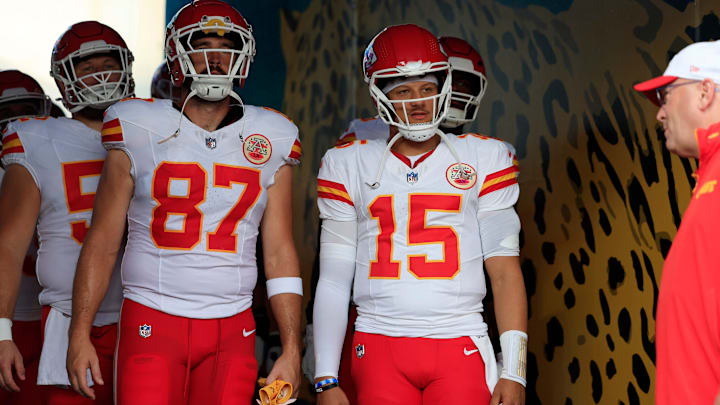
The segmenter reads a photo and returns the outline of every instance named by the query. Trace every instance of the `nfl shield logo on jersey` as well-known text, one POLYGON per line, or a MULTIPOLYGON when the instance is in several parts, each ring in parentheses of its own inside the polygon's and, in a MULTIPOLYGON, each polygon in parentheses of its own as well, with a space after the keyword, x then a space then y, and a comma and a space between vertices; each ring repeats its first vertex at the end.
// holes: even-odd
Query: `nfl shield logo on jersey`
POLYGON ((407 173, 407 182, 410 184, 415 184, 418 180, 418 172, 417 172, 412 171, 407 173))
POLYGON ((355 349, 357 358, 362 358, 364 355, 365 350, 363 344, 358 344, 355 349))
POLYGON ((139 335, 144 338, 149 338, 151 335, 151 325, 144 324, 139 327, 139 335))
POLYGON ((216 147, 216 138, 212 137, 206 137, 205 140, 206 147, 210 149, 215 149, 216 147))

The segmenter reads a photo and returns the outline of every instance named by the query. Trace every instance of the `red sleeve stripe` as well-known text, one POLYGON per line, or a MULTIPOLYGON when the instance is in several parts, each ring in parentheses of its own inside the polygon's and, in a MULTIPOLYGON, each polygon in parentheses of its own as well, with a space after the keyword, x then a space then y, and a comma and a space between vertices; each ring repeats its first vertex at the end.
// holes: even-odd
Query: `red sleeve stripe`
POLYGON ((102 142, 119 142, 123 141, 122 128, 119 120, 117 118, 107 122, 104 122, 102 127, 101 136, 102 142))
POLYGON ((494 179, 500 178, 512 173, 513 174, 519 171, 519 168, 515 166, 512 166, 507 168, 488 175, 486 177, 484 182, 484 186, 490 181, 494 179))
POLYGON ((7 148, 3 148, 1 155, 0 153, 0 158, 4 157, 9 154, 16 153, 24 153, 24 149, 21 145, 16 147, 7 148))
POLYGON ((350 132, 343 135, 338 139, 335 146, 339 146, 342 145, 352 142, 356 140, 356 135, 354 132, 350 132))
POLYGON ((11 134, 4 137, 2 141, 2 144, 3 146, 15 140, 18 140, 19 138, 17 133, 15 132, 11 134))
POLYGON ((9 154, 16 153, 24 153, 24 149, 22 145, 21 141, 17 133, 12 133, 12 134, 5 136, 2 141, 2 152, 0 155, 1 158, 9 154))
POLYGON ((333 199, 339 201, 344 202, 354 207, 352 200, 344 186, 342 184, 326 180, 318 179, 318 197, 320 198, 333 199))
POLYGON ((507 180, 495 183, 487 187, 483 187, 479 195, 481 197, 489 193, 517 184, 517 177, 513 177, 507 180))
POLYGON ((302 148, 301 144, 299 140, 295 140, 290 152, 289 157, 290 158, 294 159, 299 160, 302 154, 302 148))

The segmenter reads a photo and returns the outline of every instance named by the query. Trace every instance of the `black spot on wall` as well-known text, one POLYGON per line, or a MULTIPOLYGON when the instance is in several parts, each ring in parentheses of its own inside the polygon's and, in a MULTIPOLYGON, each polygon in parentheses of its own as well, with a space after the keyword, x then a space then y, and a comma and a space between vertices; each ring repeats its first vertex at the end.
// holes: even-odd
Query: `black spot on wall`
POLYGON ((655 39, 663 20, 663 14, 659 8, 649 0, 636 0, 644 9, 647 15, 647 23, 643 26, 638 26, 633 29, 633 33, 635 37, 647 43, 651 43, 655 39))
POLYGON ((598 143, 587 115, 583 112, 583 122, 587 143, 586 147, 588 155, 587 159, 591 166, 591 171, 595 171, 593 160, 593 154, 601 164, 602 163, 606 174, 610 180, 616 192, 621 200, 625 200, 625 193, 623 185, 615 170, 614 166, 607 157, 598 143))
POLYGON ((587 315, 586 318, 586 326, 588 331, 593 337, 597 337, 599 333, 599 330, 598 325, 593 315, 587 315))
POLYGON ((599 403, 602 397, 603 392, 602 383, 602 377, 598 367, 594 360, 591 360, 590 365, 590 371, 592 379, 592 398, 595 403, 599 403))
POLYGON ((572 309, 575 305, 575 296, 573 291, 570 287, 564 295, 564 302, 567 309, 572 309))
POLYGON ((643 307, 640 312, 641 320, 641 331, 642 345, 645 352, 651 360, 653 364, 655 364, 656 356, 656 347, 654 343, 650 338, 650 334, 655 332, 649 330, 649 326, 648 317, 646 312, 643 307))
POLYGON ((573 189, 578 193, 582 192, 581 176, 573 159, 569 158, 566 165, 566 171, 570 180, 572 184, 573 189))
POLYGON ((571 31, 570 27, 563 22, 556 19, 552 21, 552 27, 556 33, 558 38, 564 42, 570 49, 574 53, 579 53, 579 47, 575 40, 575 35, 571 31))
POLYGON ((628 396, 628 400, 630 405, 640 405, 640 402, 639 397, 635 388, 632 383, 629 383, 628 386, 627 390, 628 396))
POLYGON ((647 224, 652 235, 655 234, 654 222, 650 206, 644 191, 644 189, 636 177, 633 177, 629 185, 628 190, 629 203, 631 211, 638 225, 640 225, 644 222, 647 224))
POLYGON ((594 201, 599 203, 600 201, 600 195, 596 185, 594 181, 590 181, 590 189, 592 197, 594 201))
POLYGON ((619 334, 625 342, 629 342, 630 337, 631 321, 630 315, 627 308, 623 308, 620 312, 618 316, 618 328, 619 334))
POLYGON ((500 46, 497 40, 494 36, 489 35, 487 38, 487 46, 488 58, 484 60, 490 67, 491 74, 488 76, 493 78, 493 82, 496 83, 506 92, 508 91, 509 81, 508 77, 497 62, 497 56, 500 49, 500 46))
POLYGON ((492 26, 494 26, 495 22, 495 21, 492 15, 489 10, 486 6, 484 6, 481 8, 486 18, 488 23, 492 26))
POLYGON ((720 21, 717 15, 711 12, 703 17, 701 23, 698 27, 687 26, 685 30, 686 34, 695 41, 708 41, 720 38, 720 21))
POLYGON ((619 133, 622 137, 629 153, 630 157, 634 159, 635 153, 635 145, 632 136, 632 131, 629 124, 626 110, 621 102, 616 85, 610 72, 606 71, 604 76, 608 84, 609 89, 606 98, 619 129, 619 133))
MULTIPOLYGON (((649 258, 645 252, 643 252, 643 259, 645 266, 646 272, 651 282, 653 289, 653 318, 655 318, 658 296, 659 292, 652 263, 649 258)), ((665 257, 665 255, 662 256, 665 257)))
POLYGON ((582 265, 575 254, 576 253, 571 253, 569 259, 570 264, 574 278, 577 283, 581 285, 585 283, 585 277, 584 270, 582 265))
POLYGON ((491 124, 490 126, 491 136, 495 136, 499 134, 497 130, 498 123, 504 114, 505 110, 504 104, 501 100, 496 100, 492 102, 491 111, 491 124))
POLYGON ((546 228, 544 216, 545 198, 545 194, 543 190, 538 188, 536 191, 534 198, 535 208, 534 220, 537 226, 538 231, 541 235, 545 233, 546 228))
POLYGON ((568 127, 567 135, 568 143, 577 150, 578 146, 578 128, 579 126, 577 117, 574 113, 570 119, 570 123, 568 127))
POLYGON ((525 286, 528 298, 532 297, 535 293, 536 289, 536 270, 531 260, 526 258, 521 265, 521 269, 525 283, 525 286))
POLYGON ((572 361, 570 363, 568 367, 568 371, 570 376, 570 381, 574 384, 577 380, 579 378, 580 372, 580 366, 579 361, 577 357, 574 357, 572 361))
POLYGON ((588 109, 591 113, 594 122, 600 135, 611 145, 615 145, 619 140, 618 134, 610 119, 610 116, 603 106, 602 101, 594 84, 591 83, 588 91, 585 92, 585 97, 588 109))
POLYGON ((618 286, 624 282, 625 276, 625 271, 621 263, 617 258, 611 257, 608 261, 608 281, 609 285, 612 290, 616 290, 618 286))
POLYGON ((605 294, 603 289, 599 289, 599 299, 603 316, 603 323, 606 325, 610 325, 610 311, 608 301, 605 294))
POLYGON ((516 117, 516 130, 517 128, 516 144, 515 144, 517 156, 520 160, 526 157, 527 145, 527 140, 530 132, 528 119, 522 114, 518 114, 516 117))
POLYGON ((561 214, 564 222, 568 223, 571 219, 571 213, 569 207, 565 204, 563 203, 561 207, 561 214))
POLYGON ((638 291, 644 291, 643 274, 643 270, 639 258, 634 250, 632 250, 631 255, 636 282, 638 291))
POLYGON ((537 394, 536 387, 539 372, 537 364, 537 360, 533 352, 528 351, 527 356, 527 376, 526 399, 526 404, 542 404, 537 394))
POLYGON ((612 231, 612 227, 608 217, 604 209, 600 208, 598 212, 599 220, 600 225, 603 231, 606 236, 610 236, 610 235, 612 231))
POLYGON ((658 242, 663 259, 666 259, 668 254, 671 247, 672 242, 669 238, 663 237, 664 238, 660 238, 659 242, 658 242))
POLYGON ((613 359, 610 359, 606 364, 606 375, 608 379, 612 379, 613 377, 617 372, 613 359))
POLYGON ((501 39, 502 45, 504 49, 508 49, 516 51, 517 49, 517 44, 514 37, 511 32, 504 32, 501 39))
POLYGON ((557 103, 560 108, 567 113, 569 110, 569 101, 565 87, 562 81, 555 79, 549 85, 543 96, 543 109, 546 122, 549 132, 553 137, 557 137, 558 131, 553 108, 553 104, 557 103))
POLYGON ((513 21, 513 26, 517 36, 521 40, 525 38, 525 31, 518 25, 516 21, 513 21))
POLYGON ((586 209, 583 206, 580 210, 582 215, 581 226, 584 232, 585 238, 587 245, 591 252, 595 253, 595 238, 594 234, 591 220, 589 215, 586 209))
POLYGON ((545 180, 546 186, 548 192, 552 193, 552 186, 550 177, 548 173, 550 162, 550 148, 545 136, 541 136, 539 141, 540 141, 539 148, 540 146, 541 160, 541 165, 543 176, 545 180))
POLYGON ((607 334, 606 337, 606 342, 610 351, 614 351, 615 345, 613 340, 610 334, 607 334))
POLYGON ((553 264, 555 260, 556 249, 554 243, 550 242, 543 242, 542 247, 542 252, 543 256, 548 264, 553 264))
POLYGON ((547 342, 545 346, 545 356, 548 361, 552 361, 554 356, 554 348, 564 345, 564 337, 562 325, 556 317, 552 317, 548 322, 546 326, 547 338, 547 342))
POLYGON ((560 290, 562 288, 563 284, 563 277, 561 272, 559 272, 556 276, 553 282, 554 285, 556 289, 560 290))
POLYGON ((557 59, 552 46, 550 42, 546 36, 538 30, 535 30, 531 33, 533 34, 533 38, 542 53, 544 58, 547 63, 551 65, 556 63, 557 59))
POLYGON ((436 4, 440 10, 440 12, 444 18, 446 23, 455 23, 455 16, 452 5, 443 0, 436 0, 436 4))
POLYGON ((684 11, 691 2, 690 2, 686 0, 663 0, 665 3, 675 8, 680 11, 684 11))
POLYGON ((522 80, 517 79, 513 81, 513 87, 515 92, 521 100, 527 104, 531 103, 530 102, 528 86, 532 81, 532 76, 529 68, 526 62, 523 59, 522 64, 522 80))
POLYGON ((632 360, 632 364, 633 374, 636 380, 638 387, 645 393, 649 393, 650 383, 650 378, 646 368, 642 360, 639 355, 633 353, 632 360))
POLYGON ((534 69, 537 70, 539 69, 538 53, 537 49, 534 44, 533 41, 528 41, 528 56, 529 56, 534 69))

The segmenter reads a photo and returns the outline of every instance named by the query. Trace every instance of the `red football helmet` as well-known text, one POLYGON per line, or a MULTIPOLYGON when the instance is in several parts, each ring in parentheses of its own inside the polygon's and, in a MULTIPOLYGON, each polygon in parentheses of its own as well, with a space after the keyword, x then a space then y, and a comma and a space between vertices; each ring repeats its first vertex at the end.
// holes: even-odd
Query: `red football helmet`
POLYGON ((95 21, 85 21, 73 25, 59 38, 54 47, 51 60, 51 74, 55 79, 62 95, 64 104, 72 113, 87 107, 98 109, 103 109, 117 101, 132 96, 134 91, 134 83, 131 70, 133 56, 121 36, 114 29, 95 21), (121 66, 119 70, 110 70, 86 74, 79 77, 75 70, 75 65, 80 58, 84 58, 99 53, 108 53, 116 57, 121 66), (96 84, 86 85, 85 81, 94 81, 96 84))
POLYGON ((168 99, 172 99, 172 95, 171 91, 173 86, 169 72, 168 65, 164 62, 155 70, 151 84, 151 96, 155 98, 168 99))
POLYGON ((453 80, 454 88, 451 94, 451 105, 447 117, 441 126, 449 128, 455 128, 475 120, 480 102, 485 93, 487 81, 484 63, 479 53, 465 40, 458 38, 445 36, 438 39, 447 56, 453 71, 453 80), (467 92, 457 89, 458 85, 465 87, 467 92), (464 85, 459 85, 462 80, 464 85))
POLYGON ((49 115, 52 105, 50 98, 46 95, 37 81, 30 76, 17 70, 5 70, 0 72, 0 129, 4 128, 10 121, 21 118, 29 118, 49 115))
POLYGON ((199 97, 211 101, 217 101, 229 96, 240 99, 233 91, 233 81, 238 80, 241 86, 249 73, 249 68, 255 54, 255 43, 252 33, 252 27, 238 11, 226 3, 218 0, 195 0, 178 11, 167 27, 165 52, 173 84, 180 87, 187 78, 192 80, 190 87, 199 97), (195 49, 192 44, 194 40, 210 35, 231 39, 235 46, 231 49, 211 49, 207 48, 195 49), (230 62, 227 73, 212 73, 208 55, 212 53, 230 53, 230 62), (204 56, 205 63, 202 70, 196 68, 191 59, 194 53, 204 56))
POLYGON ((450 65, 436 37, 425 29, 413 24, 388 27, 375 36, 364 52, 363 69, 365 80, 369 85, 370 94, 376 105, 381 119, 390 125, 396 126, 405 138, 418 142, 431 138, 446 115, 450 104, 451 80, 450 65), (381 87, 387 85, 388 81, 395 79, 427 77, 433 75, 437 80, 439 91, 437 95, 425 98, 396 101, 388 99, 381 87), (404 103, 433 99, 433 110, 431 122, 410 124, 404 103), (400 117, 393 107, 393 103, 402 103, 405 117, 400 117))

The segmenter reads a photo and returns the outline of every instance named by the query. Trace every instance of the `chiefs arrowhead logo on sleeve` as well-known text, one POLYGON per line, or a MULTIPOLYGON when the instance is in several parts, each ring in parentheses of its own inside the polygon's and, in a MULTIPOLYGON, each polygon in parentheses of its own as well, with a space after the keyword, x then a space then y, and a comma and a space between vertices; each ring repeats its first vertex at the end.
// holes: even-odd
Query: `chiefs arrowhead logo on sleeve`
POLYGON ((101 139, 103 143, 114 142, 122 142, 123 140, 122 128, 119 119, 116 118, 114 119, 103 123, 103 126, 101 132, 101 139))
POLYGON ((4 157, 10 154, 17 153, 24 153, 24 149, 22 145, 21 141, 17 133, 13 133, 4 137, 2 141, 2 153, 0 157, 4 157))
POLYGON ((260 134, 252 134, 245 139, 243 143, 243 153, 247 160, 257 165, 263 164, 270 159, 272 152, 272 146, 268 138, 260 134))
POLYGON ((517 183, 517 177, 519 170, 517 166, 512 166, 488 175, 486 176, 480 192, 479 197, 492 192, 512 185, 517 183))

